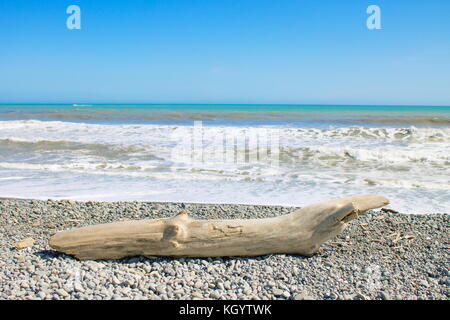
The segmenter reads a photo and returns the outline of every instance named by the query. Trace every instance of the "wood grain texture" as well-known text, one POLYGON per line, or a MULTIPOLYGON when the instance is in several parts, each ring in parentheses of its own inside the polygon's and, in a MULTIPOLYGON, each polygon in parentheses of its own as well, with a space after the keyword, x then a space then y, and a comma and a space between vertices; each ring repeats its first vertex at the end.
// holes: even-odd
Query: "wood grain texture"
POLYGON ((117 259, 129 256, 219 257, 224 256, 255 256, 278 253, 295 254, 310 256, 317 252, 322 243, 342 232, 350 220, 365 211, 387 205, 389 201, 384 196, 362 195, 323 202, 305 207, 290 214, 272 218, 258 219, 198 220, 191 218, 185 210, 173 218, 165 219, 130 221, 119 222, 90 226, 56 233, 48 241, 52 248, 74 256, 80 260, 117 259))

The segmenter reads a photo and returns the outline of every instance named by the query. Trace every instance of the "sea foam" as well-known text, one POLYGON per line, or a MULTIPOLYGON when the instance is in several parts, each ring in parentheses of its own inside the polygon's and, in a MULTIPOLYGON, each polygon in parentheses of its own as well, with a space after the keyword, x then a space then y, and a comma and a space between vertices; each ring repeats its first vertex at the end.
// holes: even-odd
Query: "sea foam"
POLYGON ((19 120, 0 122, 0 196, 42 198, 68 198, 82 200, 130 200, 274 204, 303 206, 313 201, 360 193, 381 194, 390 198, 392 208, 406 212, 427 213, 448 212, 450 205, 450 152, 450 128, 392 128, 355 126, 334 128, 296 128, 288 126, 201 126, 201 157, 179 157, 175 149, 193 150, 191 143, 197 129, 191 125, 121 124, 95 124, 54 121, 19 120), (249 142, 249 137, 262 137, 266 135, 277 136, 277 162, 273 162, 273 156, 265 158, 260 156, 261 144, 249 142), (233 149, 234 157, 226 159, 220 155, 230 138, 234 139, 233 149))

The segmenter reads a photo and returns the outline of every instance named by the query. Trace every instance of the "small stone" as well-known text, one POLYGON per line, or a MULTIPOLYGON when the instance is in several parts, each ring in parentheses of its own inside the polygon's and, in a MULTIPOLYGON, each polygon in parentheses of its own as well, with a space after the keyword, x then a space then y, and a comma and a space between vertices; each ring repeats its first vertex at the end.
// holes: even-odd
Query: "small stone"
POLYGON ((163 285, 159 285, 156 289, 156 291, 160 294, 165 294, 166 292, 166 287, 163 285))
POLYGON ((57 294, 63 297, 67 297, 70 295, 63 289, 57 289, 56 292, 57 294))
POLYGON ((222 282, 218 282, 216 285, 217 288, 223 290, 225 289, 224 284, 222 282))
POLYGON ((277 296, 281 296, 283 293, 283 291, 279 289, 274 289, 273 292, 274 295, 277 296))
POLYGON ((112 277, 112 282, 116 285, 120 285, 121 283, 121 281, 116 277, 112 277))
POLYGON ((384 291, 381 291, 380 294, 381 299, 384 300, 390 300, 390 298, 389 294, 384 291))
POLYGON ((184 294, 184 290, 182 289, 178 289, 174 291, 173 290, 173 294, 177 295, 177 294, 181 295, 184 294))
POLYGON ((294 296, 294 300, 314 300, 312 296, 311 295, 310 296, 308 292, 304 291, 304 292, 299 293, 294 296))
POLYGON ((368 266, 366 267, 361 271, 364 273, 373 273, 374 271, 372 267, 368 266))
POLYGON ((190 295, 194 298, 203 299, 203 295, 202 294, 197 292, 194 292, 190 295))
POLYGON ((85 291, 84 287, 80 284, 81 283, 75 282, 74 287, 75 290, 80 292, 84 292, 85 291))
POLYGON ((108 273, 103 271, 102 271, 98 273, 98 276, 104 278, 108 277, 108 273))
MULTIPOLYGON (((94 289, 93 290, 97 288, 97 286, 95 282, 93 281, 89 281, 88 283, 87 281, 87 285, 90 289, 94 289)), ((80 284, 76 283, 77 284, 80 286, 81 286, 80 284)), ((76 289, 75 285, 74 288, 76 289)))
POLYGON ((353 296, 353 299, 356 300, 367 300, 367 297, 365 295, 361 294, 357 294, 353 296))
POLYGON ((210 295, 211 298, 214 299, 219 299, 221 296, 220 292, 216 291, 213 291, 210 295))
POLYGON ((423 279, 422 279, 418 281, 420 282, 419 283, 423 286, 428 287, 429 285, 428 281, 427 281, 423 279))
POLYGON ((251 295, 252 294, 252 290, 249 288, 245 288, 243 291, 244 294, 247 295, 251 295))
POLYGON ((269 266, 266 266, 264 269, 265 272, 270 274, 273 273, 273 268, 269 266))
POLYGON ((34 239, 32 238, 26 238, 26 239, 16 242, 14 245, 15 248, 20 250, 31 246, 34 244, 34 239))

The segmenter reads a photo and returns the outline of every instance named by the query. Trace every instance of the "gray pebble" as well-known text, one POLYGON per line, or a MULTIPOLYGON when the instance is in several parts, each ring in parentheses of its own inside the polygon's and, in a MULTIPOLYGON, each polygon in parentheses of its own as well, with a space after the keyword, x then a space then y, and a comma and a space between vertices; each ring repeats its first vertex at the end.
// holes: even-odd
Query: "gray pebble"
MULTIPOLYGON (((0 247, 2 259, 0 263, 0 299, 227 299, 296 299, 301 300, 318 298, 325 299, 448 299, 450 295, 449 264, 445 245, 448 241, 449 214, 415 215, 393 214, 373 211, 368 215, 362 215, 352 222, 344 232, 322 246, 322 251, 313 257, 307 258, 294 255, 270 255, 261 257, 196 259, 190 258, 135 257, 119 260, 93 261, 79 261, 63 254, 55 254, 48 245, 48 238, 51 233, 62 229, 129 219, 167 218, 177 214, 180 209, 178 204, 167 203, 121 202, 111 203, 89 202, 0 200, 0 247), (30 236, 37 241, 32 249, 19 251, 11 250, 11 243, 30 236), (401 238, 393 245, 397 233, 416 236, 408 240, 401 238), (358 224, 367 224, 371 232, 365 232, 358 224), (404 247, 403 252, 393 247, 404 247), (49 229, 48 224, 57 227, 49 229)), ((297 208, 271 206, 186 204, 187 209, 193 217, 204 219, 256 218, 271 217, 292 212, 297 208)))

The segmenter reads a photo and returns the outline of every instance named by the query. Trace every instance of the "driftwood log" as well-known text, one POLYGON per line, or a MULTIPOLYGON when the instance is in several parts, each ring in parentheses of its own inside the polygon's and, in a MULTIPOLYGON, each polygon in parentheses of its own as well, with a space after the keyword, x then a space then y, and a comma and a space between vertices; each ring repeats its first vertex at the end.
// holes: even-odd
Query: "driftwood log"
POLYGON ((295 254, 310 256, 317 252, 321 244, 342 232, 350 220, 365 211, 387 205, 389 200, 381 196, 363 195, 323 202, 305 207, 287 215, 262 219, 197 220, 190 217, 185 210, 173 218, 163 219, 118 222, 85 227, 57 233, 50 238, 49 243, 52 248, 74 256, 80 260, 117 259, 129 256, 217 257, 222 256, 255 256, 278 253, 295 254))

